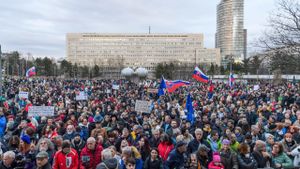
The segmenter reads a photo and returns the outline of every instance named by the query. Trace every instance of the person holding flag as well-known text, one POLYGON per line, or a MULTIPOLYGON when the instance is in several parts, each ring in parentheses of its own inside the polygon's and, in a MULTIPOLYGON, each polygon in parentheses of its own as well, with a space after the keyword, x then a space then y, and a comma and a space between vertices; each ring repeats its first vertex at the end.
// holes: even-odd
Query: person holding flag
POLYGON ((192 101, 191 95, 189 94, 188 93, 186 104, 187 116, 187 120, 193 124, 195 120, 194 111, 192 101))

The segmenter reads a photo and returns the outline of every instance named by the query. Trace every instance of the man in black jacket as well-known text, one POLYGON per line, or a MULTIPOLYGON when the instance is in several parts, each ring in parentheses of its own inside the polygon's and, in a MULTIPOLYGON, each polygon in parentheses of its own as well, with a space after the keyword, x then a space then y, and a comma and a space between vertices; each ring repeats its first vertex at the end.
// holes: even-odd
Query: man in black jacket
POLYGON ((269 154, 266 150, 266 143, 260 140, 258 140, 255 145, 253 153, 253 156, 257 163, 257 167, 259 168, 274 167, 275 167, 275 163, 274 165, 271 154, 269 154))
POLYGON ((198 150, 198 149, 200 145, 204 145, 208 148, 210 149, 209 154, 210 155, 212 155, 212 152, 210 144, 205 140, 203 138, 203 133, 202 129, 199 128, 195 130, 195 137, 188 145, 187 150, 187 154, 190 154, 198 150))
POLYGON ((186 151, 187 150, 186 143, 182 141, 180 141, 176 144, 176 148, 171 151, 169 155, 165 165, 165 169, 180 169, 184 167, 186 156, 184 154, 186 151))
POLYGON ((0 168, 3 169, 13 169, 15 166, 15 153, 12 151, 8 151, 3 154, 3 158, 1 162, 0 163, 0 168))

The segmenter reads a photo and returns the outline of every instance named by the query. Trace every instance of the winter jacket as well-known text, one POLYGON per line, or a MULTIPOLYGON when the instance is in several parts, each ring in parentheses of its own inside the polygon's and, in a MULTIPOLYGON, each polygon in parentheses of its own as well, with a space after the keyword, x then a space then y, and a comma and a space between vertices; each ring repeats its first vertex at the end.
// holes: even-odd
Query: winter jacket
POLYGON ((207 141, 212 149, 213 152, 217 152, 221 147, 221 140, 213 141, 209 136, 207 140, 207 141))
POLYGON ((86 145, 82 150, 80 156, 80 169, 95 169, 97 165, 101 162, 101 154, 103 149, 102 145, 96 145, 95 150, 90 150, 86 145))
POLYGON ((77 152, 79 156, 80 155, 82 150, 85 146, 86 145, 85 141, 81 139, 79 143, 76 143, 74 139, 71 141, 71 145, 73 149, 74 148, 77 152))
POLYGON ((197 151, 200 145, 204 145, 208 148, 210 149, 210 153, 208 154, 212 155, 211 151, 211 147, 209 143, 205 140, 201 140, 199 143, 196 139, 193 139, 188 145, 187 149, 187 153, 190 154, 197 151))
POLYGON ((252 155, 253 154, 248 154, 251 156, 247 157, 245 155, 241 154, 240 154, 237 156, 238 160, 239 168, 244 169, 257 169, 257 163, 252 155))
MULTIPOLYGON (((136 164, 135 169, 143 169, 143 162, 141 158, 136 158, 135 160, 136 164)), ((122 169, 126 169, 126 167, 125 162, 121 159, 120 165, 122 169)))
POLYGON ((113 158, 106 160, 103 162, 97 165, 96 169, 121 169, 121 167, 117 159, 113 158))
POLYGON ((295 157, 294 158, 293 163, 294 167, 300 167, 300 146, 297 147, 291 151, 291 155, 295 157))
POLYGON ((224 169, 224 168, 223 164, 219 165, 220 166, 216 165, 215 164, 213 161, 211 161, 208 166, 208 169, 224 169))
POLYGON ((61 150, 57 152, 56 153, 54 159, 53 169, 78 169, 79 163, 78 158, 79 160, 78 155, 75 149, 71 148, 71 149, 70 153, 66 154, 64 154, 61 150))
POLYGON ((157 160, 152 161, 150 156, 145 160, 144 164, 143 169, 162 169, 164 168, 162 159, 160 158, 155 159, 157 160))
POLYGON ((230 150, 226 152, 227 151, 222 150, 220 151, 221 161, 224 166, 224 169, 238 169, 238 164, 237 157, 236 153, 230 150))
POLYGON ((293 139, 291 143, 286 142, 285 138, 284 140, 283 138, 282 144, 284 152, 287 152, 285 153, 290 152, 298 146, 296 142, 295 142, 293 139))
POLYGON ((275 167, 275 165, 272 159, 273 158, 267 158, 263 157, 262 153, 257 151, 254 151, 253 154, 253 156, 257 163, 257 167, 259 168, 274 167, 275 167))
POLYGON ((63 140, 67 140, 71 141, 75 136, 75 134, 77 133, 73 132, 70 134, 67 133, 63 135, 63 140))
POLYGON ((165 142, 161 142, 158 147, 159 154, 162 158, 165 162, 166 161, 170 152, 173 150, 174 146, 173 144, 165 142))
POLYGON ((180 169, 184 166, 185 162, 184 154, 183 154, 176 150, 178 149, 175 149, 171 151, 165 164, 165 169, 180 169))
POLYGON ((281 164, 283 169, 293 168, 291 167, 293 167, 293 163, 291 159, 288 157, 286 153, 282 152, 282 153, 278 155, 273 157, 274 162, 278 164, 281 164))
POLYGON ((45 165, 39 168, 40 167, 36 167, 36 169, 52 169, 51 165, 49 164, 51 163, 46 163, 45 165))

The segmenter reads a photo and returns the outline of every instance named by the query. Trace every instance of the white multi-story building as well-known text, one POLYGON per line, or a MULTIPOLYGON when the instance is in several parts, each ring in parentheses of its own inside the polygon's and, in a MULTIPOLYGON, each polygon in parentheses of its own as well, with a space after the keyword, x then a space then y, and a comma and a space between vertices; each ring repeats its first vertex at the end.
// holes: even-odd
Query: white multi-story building
POLYGON ((203 47, 203 34, 111 34, 89 33, 69 33, 67 36, 67 60, 72 63, 76 63, 79 65, 83 65, 92 66, 96 65, 110 67, 108 66, 130 67, 134 68, 143 67, 147 69, 150 73, 153 72, 158 63, 167 62, 175 62, 195 64, 199 64, 201 63, 208 64, 213 63, 219 65, 221 62, 220 49, 207 49, 203 47))

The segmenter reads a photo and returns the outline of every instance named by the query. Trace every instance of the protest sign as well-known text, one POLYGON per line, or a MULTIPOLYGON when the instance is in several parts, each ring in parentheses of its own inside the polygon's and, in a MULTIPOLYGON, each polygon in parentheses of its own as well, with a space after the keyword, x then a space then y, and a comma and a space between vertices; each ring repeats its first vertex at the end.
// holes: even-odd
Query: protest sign
POLYGON ((20 91, 19 92, 19 98, 21 99, 26 98, 24 99, 28 99, 29 93, 28 92, 20 91))
POLYGON ((30 106, 28 110, 28 116, 54 116, 54 106, 30 106))
POLYGON ((141 100, 136 100, 135 107, 135 111, 140 112, 145 112, 149 113, 150 102, 141 100))
POLYGON ((76 94, 76 100, 78 101, 83 100, 87 100, 88 98, 88 97, 86 93, 82 91, 81 90, 78 94, 77 96, 76 94))
POLYGON ((259 90, 260 86, 258 85, 254 85, 253 89, 254 91, 259 90))
POLYGON ((148 88, 147 91, 149 93, 158 93, 158 89, 148 88))
POLYGON ((114 85, 113 84, 112 89, 117 90, 119 90, 119 85, 114 85))

